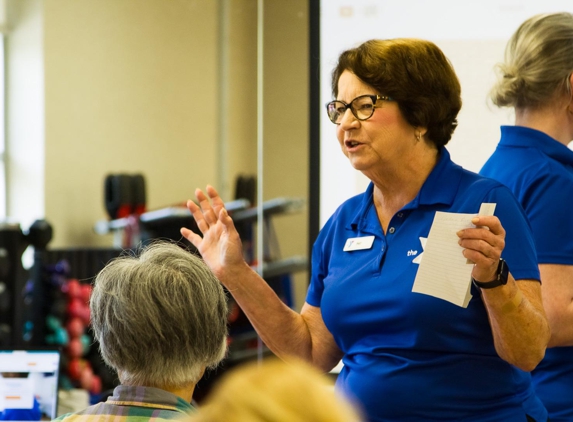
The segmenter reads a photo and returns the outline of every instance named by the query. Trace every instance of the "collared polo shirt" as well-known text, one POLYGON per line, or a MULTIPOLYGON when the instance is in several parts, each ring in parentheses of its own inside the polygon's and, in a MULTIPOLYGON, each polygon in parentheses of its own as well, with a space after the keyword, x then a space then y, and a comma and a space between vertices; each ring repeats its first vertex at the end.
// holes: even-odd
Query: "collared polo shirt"
POLYGON ((535 250, 529 227, 521 208, 509 190, 500 183, 465 170, 451 161, 447 150, 442 148, 438 162, 414 200, 394 215, 390 221, 387 232, 383 233, 373 202, 373 184, 369 186, 366 192, 349 199, 335 212, 322 229, 313 248, 311 282, 307 297, 308 304, 320 307, 325 324, 343 353, 344 366, 337 380, 337 388, 357 401, 362 407, 370 421, 437 421, 524 422, 526 413, 539 421, 546 420, 546 411, 533 393, 530 375, 503 361, 496 353, 485 307, 477 290, 472 286, 472 297, 466 309, 437 298, 411 291, 419 265, 415 261, 423 251, 421 238, 427 238, 436 211, 464 213, 477 213, 482 202, 497 203, 495 211, 506 231, 506 245, 503 254, 515 279, 539 279, 535 250), (347 252, 343 251, 347 239, 374 235, 372 248, 347 252))
MULTIPOLYGON (((517 126, 501 126, 501 139, 495 151, 480 171, 483 175, 494 178, 510 188, 517 197, 530 221, 537 250, 539 264, 550 264, 573 265, 573 151, 546 134, 533 129, 517 126)), ((536 392, 547 407, 552 422, 573 421, 573 347, 558 347, 547 349, 545 357, 532 374, 536 392)))

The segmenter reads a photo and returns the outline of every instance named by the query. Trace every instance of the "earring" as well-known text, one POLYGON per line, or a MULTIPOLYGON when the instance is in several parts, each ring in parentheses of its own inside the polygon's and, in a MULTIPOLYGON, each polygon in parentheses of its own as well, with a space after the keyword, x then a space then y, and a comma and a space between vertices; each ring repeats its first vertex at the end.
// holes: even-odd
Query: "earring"
POLYGON ((415 138, 416 136, 417 141, 420 141, 421 136, 420 132, 416 132, 415 138))

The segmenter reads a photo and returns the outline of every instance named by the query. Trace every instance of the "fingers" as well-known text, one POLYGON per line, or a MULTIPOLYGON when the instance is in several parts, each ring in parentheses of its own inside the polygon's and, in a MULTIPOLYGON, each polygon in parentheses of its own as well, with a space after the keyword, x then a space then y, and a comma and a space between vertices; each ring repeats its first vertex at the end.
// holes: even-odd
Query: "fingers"
POLYGON ((216 223, 222 209, 224 209, 224 203, 220 196, 214 187, 210 185, 207 185, 206 190, 207 195, 202 191, 200 189, 196 189, 195 194, 200 206, 207 224, 211 225, 216 223))
POLYGON ((476 229, 471 232, 464 230, 464 233, 460 235, 460 239, 458 241, 459 245, 468 250, 476 251, 480 253, 485 257, 494 260, 498 260, 505 246, 505 242, 503 238, 492 234, 486 229, 476 229))
MULTIPOLYGON (((225 208, 221 207, 219 214, 215 217, 217 221, 221 222, 222 226, 220 231, 215 229, 215 224, 210 224, 206 221, 204 211, 196 204, 191 200, 187 200, 187 206, 195 220, 198 228, 204 236, 213 231, 221 233, 233 233, 238 236, 232 219, 225 208)), ((187 228, 183 227, 180 230, 181 235, 191 242, 196 247, 199 249, 204 238, 187 228)), ((214 214, 214 210, 210 209, 207 211, 214 214)))
POLYGON ((219 219, 223 224, 227 232, 235 231, 235 228, 234 223, 232 219, 225 208, 222 208, 219 214, 219 219))
POLYGON ((222 221, 227 228, 234 228, 234 224, 232 220, 225 209, 223 201, 214 187, 208 185, 206 188, 206 194, 200 189, 195 189, 195 195, 197 199, 197 203, 191 200, 188 200, 187 207, 193 216, 197 224, 198 229, 204 234, 214 225, 219 221, 222 221))
POLYGON ((201 237, 192 231, 186 228, 181 228, 180 231, 181 235, 189 241, 198 249, 202 239, 201 237))
MULTIPOLYGON (((195 195, 199 204, 204 219, 208 226, 215 224, 217 221, 217 217, 218 213, 212 208, 210 199, 205 195, 201 189, 195 189, 195 195)), ((193 216, 196 217, 196 213, 193 213, 193 216)))
POLYGON ((486 227, 494 234, 499 235, 505 238, 505 231, 500 221, 497 217, 493 216, 478 216, 472 219, 472 223, 477 227, 486 227))
POLYGON ((191 200, 187 200, 187 207, 191 213, 200 231, 204 234, 209 229, 210 225, 206 220, 203 212, 201 208, 191 200))
MULTIPOLYGON (((188 200, 186 204, 188 208, 193 216, 200 231, 204 233, 208 230, 209 226, 203 217, 203 214, 201 210, 192 200, 188 200)), ((191 242, 197 249, 202 239, 202 238, 191 230, 184 227, 180 229, 181 235, 191 242)))
POLYGON ((498 218, 493 216, 477 216, 471 222, 477 226, 474 228, 469 228, 458 231, 457 234, 460 238, 459 242, 463 247, 478 250, 484 251, 485 255, 491 255, 494 250, 501 252, 505 246, 505 232, 498 218))
POLYGON ((224 203, 216 190, 213 186, 209 185, 207 185, 206 190, 208 195, 211 200, 211 203, 216 215, 220 215, 220 211, 224 208, 224 203))
POLYGON ((464 248, 463 253, 464 257, 475 263, 477 268, 477 272, 488 277, 490 272, 493 274, 497 268, 501 254, 505 246, 505 232, 498 218, 494 216, 478 216, 471 221, 476 227, 461 230, 457 233, 459 237, 458 243, 464 248))
POLYGON ((489 247, 478 248, 466 247, 462 245, 464 248, 462 252, 463 256, 473 263, 484 267, 488 267, 494 265, 494 263, 498 261, 500 256, 501 256, 501 252, 489 247))

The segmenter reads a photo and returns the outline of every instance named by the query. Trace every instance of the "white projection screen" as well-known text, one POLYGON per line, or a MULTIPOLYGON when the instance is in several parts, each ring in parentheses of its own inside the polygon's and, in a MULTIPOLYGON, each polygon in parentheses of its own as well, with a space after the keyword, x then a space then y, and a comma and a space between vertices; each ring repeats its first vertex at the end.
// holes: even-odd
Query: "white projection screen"
MULTIPOLYGON (((312 105, 321 109, 312 114, 319 120, 320 136, 319 158, 320 162, 319 180, 318 223, 320 229, 339 204, 348 198, 364 191, 368 181, 361 173, 354 170, 340 150, 335 135, 335 126, 328 120, 323 105, 332 99, 330 84, 331 71, 340 52, 371 38, 382 38, 413 37, 431 40, 441 48, 452 63, 461 82, 463 105, 458 119, 459 125, 447 147, 454 161, 471 171, 478 171, 494 149, 499 139, 499 125, 513 123, 513 114, 508 110, 500 110, 488 104, 487 94, 494 80, 493 66, 502 59, 506 42, 521 22, 534 14, 565 11, 573 12, 573 0, 491 0, 471 1, 449 0, 405 0, 397 1, 375 0, 319 0, 319 31, 318 37, 319 53, 320 104, 312 105)), ((319 79, 311 77, 311 85, 319 79)))

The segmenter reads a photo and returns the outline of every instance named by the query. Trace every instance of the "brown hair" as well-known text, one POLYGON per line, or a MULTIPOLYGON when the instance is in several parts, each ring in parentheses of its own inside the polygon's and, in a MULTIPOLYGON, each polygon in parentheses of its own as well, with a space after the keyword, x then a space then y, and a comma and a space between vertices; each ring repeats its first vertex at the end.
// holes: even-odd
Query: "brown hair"
POLYGON ((438 147, 446 145, 457 125, 457 115, 462 105, 460 84, 451 64, 440 49, 433 42, 417 39, 391 39, 389 40, 369 40, 355 48, 344 51, 339 57, 338 63, 332 74, 332 91, 336 99, 338 92, 338 82, 341 75, 345 70, 350 71, 365 83, 371 86, 382 94, 389 96, 396 101, 406 121, 414 127, 427 127, 426 137, 438 147))

